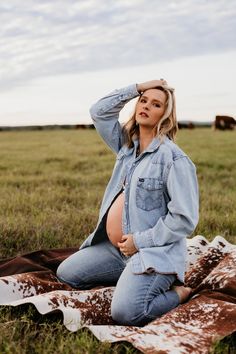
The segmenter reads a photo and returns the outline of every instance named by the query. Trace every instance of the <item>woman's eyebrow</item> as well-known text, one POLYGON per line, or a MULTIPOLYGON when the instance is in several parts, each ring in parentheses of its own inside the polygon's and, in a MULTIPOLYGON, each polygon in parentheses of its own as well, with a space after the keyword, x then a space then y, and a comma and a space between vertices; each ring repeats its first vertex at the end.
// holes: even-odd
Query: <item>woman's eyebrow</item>
MULTIPOLYGON (((151 100, 159 103, 163 105, 163 102, 162 102, 157 99, 155 99, 151 100)), ((141 98, 149 99, 148 98, 148 97, 144 95, 142 95, 141 98)))

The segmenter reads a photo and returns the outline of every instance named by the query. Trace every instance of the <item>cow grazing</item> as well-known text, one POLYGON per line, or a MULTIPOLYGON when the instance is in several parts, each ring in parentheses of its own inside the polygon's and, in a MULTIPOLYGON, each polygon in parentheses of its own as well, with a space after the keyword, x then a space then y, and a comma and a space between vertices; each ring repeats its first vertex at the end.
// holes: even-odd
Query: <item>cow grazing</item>
POLYGON ((213 124, 214 129, 225 130, 233 130, 236 124, 236 120, 232 117, 228 116, 225 116, 217 115, 213 124))

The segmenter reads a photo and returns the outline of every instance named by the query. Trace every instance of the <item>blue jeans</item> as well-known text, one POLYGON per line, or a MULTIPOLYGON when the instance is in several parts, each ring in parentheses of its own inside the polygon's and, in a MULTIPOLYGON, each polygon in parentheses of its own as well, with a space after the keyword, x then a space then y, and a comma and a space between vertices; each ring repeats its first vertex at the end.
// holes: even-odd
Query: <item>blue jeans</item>
POLYGON ((178 306, 180 302, 178 294, 174 291, 169 289, 177 278, 175 274, 162 274, 158 273, 142 274, 134 274, 131 269, 130 265, 129 258, 125 256, 106 239, 102 242, 80 250, 63 261, 58 268, 57 275, 60 280, 74 287, 82 290, 91 288, 100 285, 112 286, 116 285, 111 305, 111 314, 113 319, 118 323, 124 325, 142 326, 178 306))

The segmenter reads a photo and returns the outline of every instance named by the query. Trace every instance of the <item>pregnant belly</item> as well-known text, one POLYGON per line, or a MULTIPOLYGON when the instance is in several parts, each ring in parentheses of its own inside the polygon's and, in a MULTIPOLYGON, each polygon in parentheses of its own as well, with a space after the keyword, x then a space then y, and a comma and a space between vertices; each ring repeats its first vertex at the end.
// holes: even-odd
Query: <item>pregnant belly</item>
POLYGON ((124 201, 124 193, 120 193, 111 206, 108 212, 106 224, 106 231, 109 238, 109 239, 114 246, 118 247, 117 243, 121 241, 122 233, 123 235, 122 228, 122 216, 124 201))

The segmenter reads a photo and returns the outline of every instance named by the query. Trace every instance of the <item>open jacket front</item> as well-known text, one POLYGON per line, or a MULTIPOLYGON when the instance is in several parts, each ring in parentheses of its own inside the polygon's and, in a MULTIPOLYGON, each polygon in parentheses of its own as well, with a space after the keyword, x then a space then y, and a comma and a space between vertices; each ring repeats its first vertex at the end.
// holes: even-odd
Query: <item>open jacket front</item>
POLYGON ((96 228, 83 243, 81 248, 87 247, 102 240, 107 235, 102 230, 105 226, 103 221, 109 208, 125 182, 125 200, 122 219, 123 234, 133 233, 135 246, 139 251, 129 259, 134 273, 141 274, 155 271, 161 273, 175 273, 180 281, 184 283, 184 276, 186 268, 186 257, 187 253, 186 238, 191 235, 198 222, 198 208, 199 200, 197 179, 195 166, 186 154, 166 136, 162 143, 158 138, 154 138, 147 148, 136 158, 136 151, 138 144, 138 139, 134 140, 134 148, 128 148, 124 143, 124 138, 122 134, 122 128, 118 120, 120 111, 128 101, 139 95, 135 84, 126 87, 112 92, 92 106, 90 111, 96 129, 108 145, 116 154, 116 160, 113 172, 104 195, 96 228))

